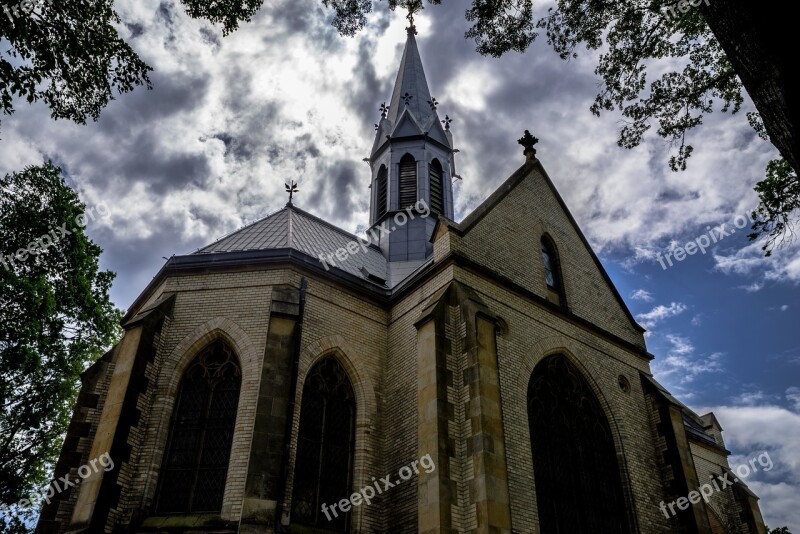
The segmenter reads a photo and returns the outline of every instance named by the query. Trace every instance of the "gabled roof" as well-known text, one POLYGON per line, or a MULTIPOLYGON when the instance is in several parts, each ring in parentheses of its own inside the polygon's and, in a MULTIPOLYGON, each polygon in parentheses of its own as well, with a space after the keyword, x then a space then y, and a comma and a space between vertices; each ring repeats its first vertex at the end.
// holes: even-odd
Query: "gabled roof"
POLYGON ((613 296, 632 325, 640 332, 646 331, 635 319, 611 279, 580 228, 562 198, 540 161, 534 158, 532 161, 528 161, 516 171, 497 189, 465 218, 459 223, 440 218, 437 222, 434 231, 434 237, 442 224, 452 227, 459 235, 464 235, 490 212, 512 191, 534 170, 538 170, 550 190, 595 264, 599 272, 610 289, 613 296))
POLYGON ((276 249, 293 249, 315 258, 322 256, 329 258, 328 265, 359 277, 370 279, 378 278, 386 280, 387 276, 387 261, 377 246, 371 245, 363 247, 359 244, 357 251, 353 254, 347 253, 345 261, 338 259, 335 255, 338 249, 346 249, 351 242, 359 243, 357 237, 293 205, 288 205, 280 210, 240 229, 195 252, 194 255, 276 249))

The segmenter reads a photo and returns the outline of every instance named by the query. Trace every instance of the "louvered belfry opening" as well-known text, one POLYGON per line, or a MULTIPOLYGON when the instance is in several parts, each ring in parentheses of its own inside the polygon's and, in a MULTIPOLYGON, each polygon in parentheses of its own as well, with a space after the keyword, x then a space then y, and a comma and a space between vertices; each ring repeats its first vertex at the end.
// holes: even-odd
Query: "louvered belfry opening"
POLYGON ((610 425, 600 404, 588 383, 574 366, 563 354, 545 358, 534 370, 528 386, 528 412, 537 505, 541 532, 545 534, 558 533, 629 533, 630 529, 615 446, 610 425))
POLYGON ((415 205, 417 201, 417 166, 414 157, 410 154, 406 154, 400 159, 399 172, 399 208, 402 209, 415 205))
POLYGON ((376 208, 376 221, 386 214, 388 209, 387 199, 388 193, 388 172, 385 165, 381 165, 377 175, 377 185, 376 200, 377 204, 376 208))
POLYGON ((217 340, 200 352, 188 366, 182 378, 178 391, 156 498, 156 511, 164 514, 217 513, 221 510, 239 398, 241 379, 241 369, 233 351, 223 340, 217 340))
POLYGON ((345 371, 334 357, 329 356, 314 366, 309 372, 304 384, 301 405, 292 499, 292 523, 338 532, 349 532, 351 512, 343 513, 338 509, 336 516, 329 511, 328 518, 322 511, 322 504, 329 506, 351 496, 354 453, 355 427, 355 401, 353 389, 345 371))
POLYGON ((444 194, 443 173, 442 167, 438 159, 434 159, 429 166, 430 201, 430 208, 433 213, 441 214, 444 213, 444 194))

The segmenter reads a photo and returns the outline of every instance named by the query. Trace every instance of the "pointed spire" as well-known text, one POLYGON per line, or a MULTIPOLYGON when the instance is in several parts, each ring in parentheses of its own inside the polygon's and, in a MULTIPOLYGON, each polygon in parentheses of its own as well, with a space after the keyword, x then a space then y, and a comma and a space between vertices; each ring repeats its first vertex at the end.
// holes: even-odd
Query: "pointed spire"
POLYGON ((404 109, 408 109, 419 124, 423 127, 430 127, 432 120, 436 118, 436 110, 429 104, 433 99, 430 93, 416 41, 413 21, 409 29, 405 47, 389 107, 388 119, 395 126, 404 109))

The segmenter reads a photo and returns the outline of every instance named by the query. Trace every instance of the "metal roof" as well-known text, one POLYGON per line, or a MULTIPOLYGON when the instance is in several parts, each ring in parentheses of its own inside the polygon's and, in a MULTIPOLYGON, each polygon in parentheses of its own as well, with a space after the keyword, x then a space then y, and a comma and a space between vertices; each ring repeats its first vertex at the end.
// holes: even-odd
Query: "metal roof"
POLYGON ((304 253, 314 258, 324 257, 327 264, 332 270, 336 268, 362 278, 369 279, 368 274, 386 281, 387 275, 387 262, 377 245, 362 245, 358 237, 292 205, 288 205, 282 209, 266 217, 252 223, 193 253, 202 254, 290 248, 304 253), (348 244, 355 253, 339 254, 346 257, 342 261, 336 255, 337 251, 348 249, 348 244), (350 243, 357 243, 357 248, 350 243))

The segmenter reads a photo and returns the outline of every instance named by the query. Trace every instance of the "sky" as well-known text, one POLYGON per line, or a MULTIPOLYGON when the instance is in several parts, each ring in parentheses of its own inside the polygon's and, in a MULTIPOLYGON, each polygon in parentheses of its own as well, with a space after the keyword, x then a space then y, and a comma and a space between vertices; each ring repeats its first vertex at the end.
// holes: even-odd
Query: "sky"
MULTIPOLYGON (((563 62, 541 37, 525 54, 511 53, 500 59, 481 57, 465 36, 464 3, 444 3, 417 15, 417 38, 431 91, 439 102, 439 115, 449 115, 457 149, 456 220, 462 220, 524 162, 517 140, 526 128, 540 139, 536 153, 637 319, 646 329, 654 376, 681 400, 701 414, 713 410, 722 424, 733 467, 766 450, 775 466, 752 474, 746 481, 757 494, 768 526, 788 525, 800 533, 800 513, 795 505, 800 491, 800 244, 797 240, 764 259, 759 244, 748 242, 742 220, 758 203, 753 187, 777 152, 748 126, 745 113, 755 108, 748 99, 739 114, 715 113, 689 135, 695 150, 684 173, 668 170, 669 146, 655 134, 633 151, 616 146, 620 117, 614 111, 595 118, 589 110, 600 82, 593 72, 599 52, 579 51, 579 58, 563 62), (690 241, 712 244, 679 261, 665 254, 690 241)), ((154 88, 117 96, 96 121, 83 126, 51 119, 45 105, 17 102, 15 115, 1 118, 0 173, 11 172, 50 159, 59 165, 86 205, 98 214, 88 223, 87 234, 105 250, 100 265, 117 273, 111 296, 120 309, 128 307, 170 255, 188 253, 285 205, 284 180, 299 181, 295 204, 352 232, 363 231, 368 218, 368 167, 362 161, 371 148, 381 102, 388 101, 405 40, 406 19, 380 3, 363 31, 353 38, 340 37, 329 24, 331 15, 318 0, 275 0, 229 37, 208 22, 191 20, 174 1, 118 0, 115 4, 122 21, 119 32, 151 67, 154 88)))

